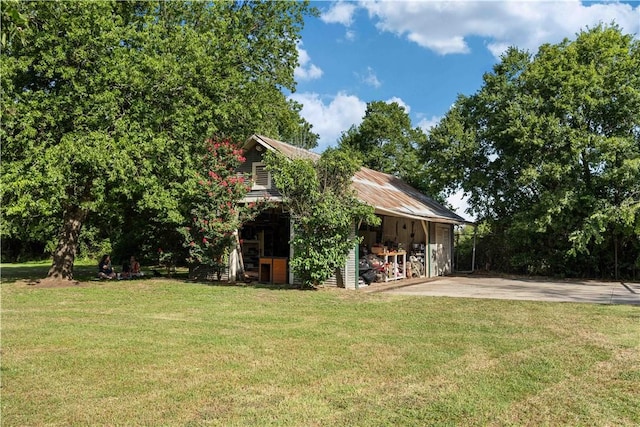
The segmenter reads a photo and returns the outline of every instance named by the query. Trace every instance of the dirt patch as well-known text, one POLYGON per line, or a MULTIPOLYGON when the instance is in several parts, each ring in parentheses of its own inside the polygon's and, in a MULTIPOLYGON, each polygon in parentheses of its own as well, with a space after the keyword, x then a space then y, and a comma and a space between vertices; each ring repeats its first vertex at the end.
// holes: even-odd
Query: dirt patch
POLYGON ((38 280, 30 279, 20 281, 27 286, 39 288, 54 288, 77 287, 86 286, 86 283, 74 280, 70 280, 57 278, 47 278, 43 279, 36 279, 38 280))

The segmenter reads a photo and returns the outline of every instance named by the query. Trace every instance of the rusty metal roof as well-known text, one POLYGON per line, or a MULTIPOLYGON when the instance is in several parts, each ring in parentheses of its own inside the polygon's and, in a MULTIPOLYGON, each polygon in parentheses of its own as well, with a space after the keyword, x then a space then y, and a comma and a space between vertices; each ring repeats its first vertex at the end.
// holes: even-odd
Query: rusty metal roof
MULTIPOLYGON (((468 223, 468 221, 395 176, 363 167, 352 177, 353 187, 357 193, 360 200, 374 207, 377 213, 385 215, 458 224, 468 223)), ((319 159, 320 155, 304 149, 279 141, 259 135, 254 135, 247 140, 245 148, 251 147, 255 144, 262 144, 265 148, 276 150, 290 158, 305 158, 313 160, 319 159)))
POLYGON ((266 148, 275 150, 292 159, 305 158, 313 160, 319 160, 320 155, 299 147, 294 146, 283 142, 259 135, 253 135, 247 142, 245 145, 245 149, 252 146, 252 142, 261 144, 266 148))
POLYGON ((378 212, 388 215, 406 217, 417 219, 426 219, 459 224, 468 222, 452 211, 400 179, 394 176, 363 167, 353 176, 353 186, 357 192, 360 199, 364 202, 375 207, 378 212))

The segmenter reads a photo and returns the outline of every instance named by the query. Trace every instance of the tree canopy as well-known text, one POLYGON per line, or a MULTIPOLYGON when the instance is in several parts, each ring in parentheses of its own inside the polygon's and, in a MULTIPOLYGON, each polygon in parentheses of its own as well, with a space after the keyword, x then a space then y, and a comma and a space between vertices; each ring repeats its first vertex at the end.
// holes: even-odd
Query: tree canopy
POLYGON ((194 171, 207 138, 218 135, 239 141, 256 132, 283 138, 305 134, 304 141, 315 141, 309 125, 299 115, 300 106, 288 101, 281 90, 295 91, 293 72, 298 60, 296 47, 306 14, 313 13, 307 2, 180 2, 133 2, 101 1, 93 2, 14 2, 11 13, 2 13, 3 45, 1 56, 3 162, 2 166, 2 236, 26 239, 54 240, 56 231, 60 232, 49 276, 70 278, 81 228, 94 221, 111 230, 131 218, 142 218, 148 228, 175 230, 189 217, 191 197, 197 189, 194 171), (13 36, 18 25, 21 37, 13 36))
POLYGON ((640 42, 613 25, 601 25, 580 32, 575 39, 541 46, 535 56, 511 47, 490 73, 485 74, 483 87, 474 95, 460 97, 442 121, 430 134, 423 153, 434 188, 462 188, 470 197, 470 205, 477 216, 491 224, 491 237, 494 241, 494 263, 503 268, 536 273, 581 274, 618 276, 618 265, 624 267, 627 273, 640 266, 640 42))
POLYGON ((400 178, 419 189, 425 189, 424 177, 420 165, 417 148, 423 144, 426 137, 420 128, 412 128, 411 120, 404 107, 395 102, 376 101, 368 103, 362 122, 357 126, 353 126, 341 135, 339 142, 340 147, 347 148, 360 155, 365 166, 375 170, 391 174, 400 178))

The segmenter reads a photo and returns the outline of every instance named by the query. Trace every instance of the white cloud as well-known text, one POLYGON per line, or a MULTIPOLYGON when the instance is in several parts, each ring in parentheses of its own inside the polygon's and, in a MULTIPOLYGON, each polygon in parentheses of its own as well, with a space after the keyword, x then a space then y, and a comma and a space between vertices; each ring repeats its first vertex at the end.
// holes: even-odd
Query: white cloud
POLYGON ((307 80, 311 80, 319 78, 323 75, 323 70, 312 63, 308 68, 299 67, 294 70, 294 75, 296 79, 300 81, 307 80))
POLYGON ((366 84, 375 88, 379 88, 382 84, 377 77, 377 76, 374 71, 371 67, 367 67, 367 71, 365 75, 358 75, 358 76, 362 82, 366 84))
POLYGON ((294 71, 294 75, 297 80, 311 80, 319 78, 323 75, 322 69, 311 63, 311 59, 309 55, 306 50, 302 49, 302 43, 298 43, 297 47, 298 53, 298 58, 299 64, 294 71))
POLYGON ((332 4, 330 8, 325 12, 321 14, 320 18, 323 22, 328 23, 336 23, 341 24, 347 26, 351 25, 353 21, 353 16, 357 8, 356 3, 339 1, 332 4))
POLYGON ((401 98, 397 97, 394 96, 386 101, 387 104, 396 103, 405 109, 406 113, 409 114, 411 109, 409 105, 404 102, 401 98))
POLYGON ((356 38, 356 33, 352 30, 347 30, 345 33, 345 39, 349 41, 354 41, 356 38))
POLYGON ((349 42, 353 42, 356 38, 356 32, 349 27, 353 24, 354 19, 354 15, 358 7, 357 3, 342 1, 333 2, 327 10, 321 14, 320 19, 326 23, 332 23, 344 25, 347 28, 343 39, 349 42))
POLYGON ((321 152, 329 146, 336 146, 339 138, 342 132, 347 130, 353 125, 359 125, 366 110, 366 102, 361 100, 356 96, 347 94, 339 91, 338 95, 323 97, 316 93, 294 93, 289 97, 303 105, 300 115, 313 125, 312 131, 320 135, 318 146, 315 150, 321 152))
POLYGON ((576 33, 587 26, 592 27, 602 22, 608 24, 614 21, 627 33, 640 35, 640 7, 617 2, 597 3, 583 3, 578 0, 567 0, 554 2, 524 1, 362 1, 358 5, 367 10, 370 18, 374 19, 379 30, 396 34, 440 54, 466 53, 470 51, 468 39, 475 36, 487 39, 487 49, 497 58, 507 47, 512 45, 535 52, 542 43, 558 43, 564 38, 574 38, 576 33))
POLYGON ((431 116, 430 118, 426 117, 421 117, 418 123, 418 127, 420 128, 427 134, 429 133, 431 129, 439 123, 443 117, 444 116, 431 116))

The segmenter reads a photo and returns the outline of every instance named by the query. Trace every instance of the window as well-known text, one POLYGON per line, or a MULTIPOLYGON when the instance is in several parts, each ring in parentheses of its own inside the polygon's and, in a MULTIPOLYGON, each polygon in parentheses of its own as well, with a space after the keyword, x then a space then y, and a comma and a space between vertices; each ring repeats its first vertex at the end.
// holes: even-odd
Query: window
POLYGON ((271 176, 270 172, 266 170, 264 163, 260 162, 254 162, 252 165, 252 176, 253 184, 252 189, 271 189, 271 176))

